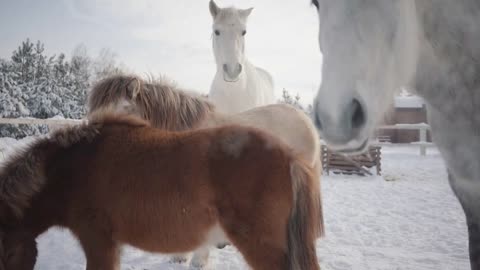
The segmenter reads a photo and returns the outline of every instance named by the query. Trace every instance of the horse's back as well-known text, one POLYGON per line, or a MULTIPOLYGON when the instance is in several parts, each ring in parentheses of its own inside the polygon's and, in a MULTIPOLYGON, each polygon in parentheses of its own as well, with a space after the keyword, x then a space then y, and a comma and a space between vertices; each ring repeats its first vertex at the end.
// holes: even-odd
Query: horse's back
POLYGON ((267 131, 274 135, 286 144, 291 147, 293 152, 299 155, 307 161, 313 166, 318 158, 320 145, 319 136, 310 118, 302 111, 286 104, 274 104, 256 108, 234 115, 224 118, 224 122, 244 125, 253 127, 267 131))

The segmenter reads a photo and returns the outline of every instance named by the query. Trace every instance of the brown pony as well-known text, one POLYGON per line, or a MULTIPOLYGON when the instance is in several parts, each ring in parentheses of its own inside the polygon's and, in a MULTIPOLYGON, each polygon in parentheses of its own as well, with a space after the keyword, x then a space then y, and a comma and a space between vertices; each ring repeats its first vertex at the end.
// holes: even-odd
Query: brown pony
MULTIPOLYGON (((294 153, 307 161, 310 166, 315 168, 318 173, 321 169, 319 136, 311 120, 304 112, 286 104, 275 104, 254 108, 240 113, 228 115, 217 112, 215 107, 205 98, 177 87, 174 82, 164 77, 157 79, 150 79, 146 81, 134 75, 117 75, 106 78, 95 85, 89 94, 89 113, 107 108, 138 116, 150 122, 152 126, 162 129, 177 131, 234 125, 250 126, 264 130, 272 134, 291 147, 294 153)), ((204 246, 195 251, 190 263, 193 267, 202 267, 208 263, 209 248, 204 246)), ((187 254, 175 254, 171 262, 182 262, 187 261, 187 254)))
POLYGON ((7 161, 0 172, 0 270, 33 270, 37 250, 35 238, 52 226, 60 226, 70 229, 78 238, 87 258, 87 270, 119 270, 119 246, 128 244, 150 252, 171 253, 188 252, 208 242, 216 243, 223 237, 235 245, 253 269, 269 269, 312 270, 319 269, 315 249, 315 241, 322 229, 318 182, 312 169, 278 140, 256 129, 234 126, 186 132, 170 132, 152 128, 142 120, 120 115, 96 114, 86 124, 54 132, 49 137, 40 139, 7 161))
MULTIPOLYGON (((306 160, 310 166, 315 168, 318 173, 321 169, 319 136, 310 118, 303 112, 291 106, 283 104, 268 105, 251 109, 237 114, 227 115, 217 112, 215 107, 205 98, 186 91, 176 86, 174 82, 165 78, 144 80, 134 75, 117 75, 106 78, 95 85, 89 94, 89 113, 108 108, 112 110, 139 116, 148 121, 156 128, 175 131, 179 131, 212 127, 218 127, 226 125, 240 125, 258 128, 269 132, 291 147, 294 153, 306 160)), ((208 263, 209 248, 204 246, 195 251, 190 263, 193 267, 202 267, 208 263)), ((187 261, 187 254, 175 254, 171 262, 182 262, 187 261)))

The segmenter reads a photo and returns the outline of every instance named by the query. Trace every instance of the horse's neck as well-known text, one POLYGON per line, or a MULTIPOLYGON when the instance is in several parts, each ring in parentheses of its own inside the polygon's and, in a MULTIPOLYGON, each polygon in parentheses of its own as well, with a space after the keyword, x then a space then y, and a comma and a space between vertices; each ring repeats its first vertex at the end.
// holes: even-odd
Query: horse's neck
POLYGON ((480 82, 479 78, 480 74, 480 48, 480 32, 477 27, 472 27, 472 22, 480 20, 476 14, 480 14, 479 6, 472 0, 462 0, 456 1, 444 0, 430 1, 416 0, 418 22, 421 28, 420 47, 416 74, 414 84, 416 90, 427 102, 431 106, 448 118, 469 118, 480 113, 480 82))

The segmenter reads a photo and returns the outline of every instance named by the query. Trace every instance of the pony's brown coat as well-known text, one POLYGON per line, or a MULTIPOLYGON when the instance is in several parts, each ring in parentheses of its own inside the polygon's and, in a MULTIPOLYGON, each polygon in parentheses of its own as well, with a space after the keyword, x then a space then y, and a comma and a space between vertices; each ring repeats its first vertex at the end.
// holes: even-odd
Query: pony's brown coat
POLYGON ((84 124, 66 129, 57 131, 45 139, 38 140, 24 149, 19 150, 2 165, 0 167, 0 196, 3 202, 2 206, 8 208, 0 214, 10 214, 18 218, 22 218, 24 209, 29 208, 31 198, 42 189, 45 184, 45 168, 42 161, 49 158, 49 153, 59 148, 66 148, 83 140, 90 141, 98 134, 97 125, 86 125, 84 124))
POLYGON ((13 169, 22 159, 34 167, 16 179, 24 184, 19 189, 34 190, 26 195, 28 204, 12 201, 7 193, 0 194, 0 221, 2 233, 9 235, 18 235, 24 240, 14 245, 5 240, 1 260, 5 264, 4 269, 30 270, 32 254, 36 254, 32 240, 51 226, 58 225, 69 228, 79 239, 87 257, 87 270, 118 270, 119 244, 129 244, 148 251, 169 253, 190 251, 199 246, 213 226, 218 224, 254 269, 308 269, 319 269, 314 246, 320 219, 320 205, 314 172, 302 160, 297 158, 281 143, 258 130, 235 126, 178 133, 174 133, 152 128, 144 121, 131 117, 96 115, 89 124, 56 132, 51 137, 41 139, 9 162, 0 172, 0 184, 5 188, 17 185, 4 179, 17 177, 13 169), (232 156, 231 142, 239 136, 249 137, 241 144, 236 146, 232 156), (33 176, 43 179, 40 185, 35 182, 33 176), (19 210, 22 215, 8 215, 19 210))

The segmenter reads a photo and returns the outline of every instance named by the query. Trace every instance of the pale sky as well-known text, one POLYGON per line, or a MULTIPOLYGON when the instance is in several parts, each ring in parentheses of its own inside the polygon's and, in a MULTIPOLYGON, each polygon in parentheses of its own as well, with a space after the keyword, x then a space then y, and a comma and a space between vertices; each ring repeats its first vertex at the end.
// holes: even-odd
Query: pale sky
MULTIPOLYGON (((44 43, 48 54, 63 52, 70 54, 78 44, 83 43, 87 48, 90 55, 96 56, 101 48, 108 48, 115 52, 124 66, 137 73, 163 74, 177 81, 181 86, 202 92, 208 92, 216 69, 211 46, 211 27, 212 21, 208 8, 208 0, 0 0, 0 57, 5 58, 9 57, 22 41, 29 37, 32 41, 40 40, 44 43)), ((219 0, 215 1, 220 7, 233 6, 240 8, 254 7, 247 26, 246 53, 251 62, 269 71, 275 80, 277 98, 284 87, 293 94, 300 93, 303 103, 310 103, 320 83, 321 65, 321 55, 318 48, 318 20, 315 9, 311 6, 309 0, 219 0)))

